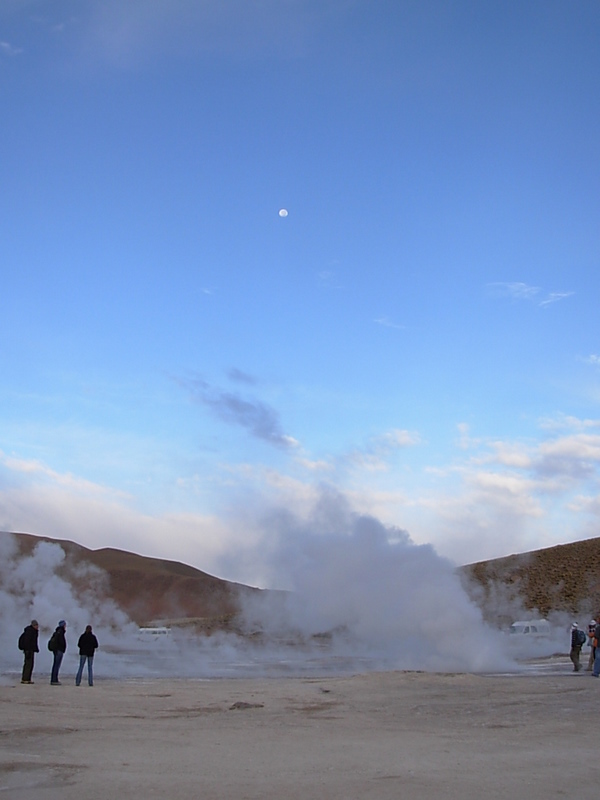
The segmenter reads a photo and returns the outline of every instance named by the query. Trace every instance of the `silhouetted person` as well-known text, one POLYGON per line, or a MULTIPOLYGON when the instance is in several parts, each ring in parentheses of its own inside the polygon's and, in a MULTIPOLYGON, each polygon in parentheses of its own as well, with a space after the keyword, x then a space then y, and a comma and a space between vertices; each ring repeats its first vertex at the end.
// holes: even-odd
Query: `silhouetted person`
POLYGON ((32 675, 34 664, 34 654, 39 652, 38 643, 39 626, 37 620, 33 619, 30 625, 26 626, 23 632, 19 638, 18 647, 24 654, 24 660, 21 683, 24 684, 32 684, 32 675))
POLYGON ((78 643, 80 659, 79 668, 76 677, 76 686, 80 685, 84 667, 87 660, 88 672, 88 682, 89 686, 93 686, 93 660, 95 651, 98 647, 98 641, 92 630, 92 625, 87 625, 84 633, 79 638, 78 643))
POLYGON ((63 657, 67 649, 66 634, 66 621, 60 620, 48 644, 49 649, 53 652, 54 657, 51 675, 51 685, 61 685, 59 679, 59 672, 63 657))

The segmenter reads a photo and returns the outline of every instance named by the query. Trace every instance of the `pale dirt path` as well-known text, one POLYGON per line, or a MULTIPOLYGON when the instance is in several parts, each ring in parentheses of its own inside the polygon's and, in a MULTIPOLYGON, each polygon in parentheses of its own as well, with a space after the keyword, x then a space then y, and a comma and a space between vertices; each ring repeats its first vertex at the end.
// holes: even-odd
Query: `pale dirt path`
POLYGON ((0 800, 128 800, 134 798, 269 800, 378 798, 472 800, 545 800, 575 794, 580 797, 596 797, 600 777, 594 724, 600 683, 586 674, 565 673, 554 676, 498 677, 412 673, 380 673, 347 678, 227 680, 204 682, 162 679, 135 682, 99 681, 95 687, 47 684, 0 686, 0 800), (229 710, 236 702, 262 706, 229 710))

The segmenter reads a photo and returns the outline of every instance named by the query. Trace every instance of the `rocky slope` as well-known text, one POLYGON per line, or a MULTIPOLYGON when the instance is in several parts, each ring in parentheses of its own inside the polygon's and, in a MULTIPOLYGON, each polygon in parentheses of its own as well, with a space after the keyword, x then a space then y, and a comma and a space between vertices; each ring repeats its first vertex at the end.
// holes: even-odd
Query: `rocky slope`
POLYGON ((474 598, 483 606, 489 617, 493 617, 495 605, 497 618, 502 616, 503 609, 520 604, 522 608, 545 616, 554 611, 595 617, 600 614, 600 537, 472 564, 460 569, 468 589, 474 598))

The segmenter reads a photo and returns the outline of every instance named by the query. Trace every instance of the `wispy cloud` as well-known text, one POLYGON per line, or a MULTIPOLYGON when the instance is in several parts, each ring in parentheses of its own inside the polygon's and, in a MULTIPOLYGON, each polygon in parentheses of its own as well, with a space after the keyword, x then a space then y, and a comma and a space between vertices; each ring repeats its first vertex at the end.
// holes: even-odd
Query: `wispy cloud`
POLYGON ((340 0, 321 0, 318 9, 312 3, 271 0, 155 0, 150 4, 145 0, 128 0, 127 4, 116 0, 88 0, 78 12, 83 37, 81 45, 91 56, 125 68, 164 54, 171 56, 203 56, 214 53, 245 58, 274 54, 288 58, 301 56, 310 50, 317 32, 328 23, 329 9, 340 6, 340 0))
POLYGON ((540 301, 538 305, 542 307, 552 304, 575 294, 571 290, 569 292, 553 292, 548 295, 545 299, 540 301))
POLYGON ((317 278, 318 286, 323 289, 340 289, 342 287, 334 271, 328 270, 324 270, 317 273, 317 278))
POLYGON ((418 433, 400 429, 393 429, 385 433, 371 438, 364 447, 353 450, 342 459, 357 468, 363 469, 370 472, 388 471, 390 458, 399 450, 417 445, 421 440, 418 433))
POLYGON ((18 55, 22 53, 22 49, 16 47, 5 41, 0 41, 0 55, 4 55, 9 57, 13 57, 18 55))
POLYGON ((23 459, 11 457, 0 451, 0 464, 13 473, 34 477, 39 481, 46 481, 53 485, 65 488, 75 492, 90 495, 95 495, 109 493, 124 498, 128 495, 122 492, 116 492, 101 485, 74 475, 70 473, 60 473, 50 468, 39 460, 33 459, 23 459))
POLYGON ((539 427, 544 430, 572 430, 577 431, 586 430, 592 428, 600 427, 600 419, 582 419, 570 415, 558 414, 553 417, 546 417, 539 420, 539 427))
POLYGON ((391 320, 387 317, 374 318, 374 322, 382 326, 400 330, 406 329, 404 325, 397 323, 391 320))
POLYGON ((591 354, 583 359, 585 362, 594 366, 600 366, 600 355, 595 354, 591 354))
POLYGON ((519 300, 530 300, 539 294, 540 287, 530 286, 521 282, 493 282, 487 284, 489 292, 495 296, 508 297, 519 300))
POLYGON ((268 404, 254 398, 243 397, 239 394, 222 390, 209 384, 201 378, 178 379, 178 383, 188 391, 193 401, 206 407, 218 418, 224 422, 244 428, 257 438, 281 449, 291 449, 298 446, 297 440, 283 432, 278 412, 268 404))
POLYGON ((255 385, 258 383, 257 379, 253 376, 238 369, 234 367, 229 370, 227 374, 228 378, 234 382, 249 385, 255 385))
POLYGON ((507 297, 517 301, 521 300, 534 302, 538 307, 544 307, 555 303, 570 296, 574 295, 574 291, 544 293, 541 287, 531 286, 523 282, 493 282, 487 284, 488 290, 492 296, 503 297, 507 297))
POLYGON ((600 467, 600 435, 580 433, 544 443, 540 446, 534 466, 536 472, 543 476, 552 477, 556 476, 566 480, 571 479, 584 479, 594 476, 600 467))

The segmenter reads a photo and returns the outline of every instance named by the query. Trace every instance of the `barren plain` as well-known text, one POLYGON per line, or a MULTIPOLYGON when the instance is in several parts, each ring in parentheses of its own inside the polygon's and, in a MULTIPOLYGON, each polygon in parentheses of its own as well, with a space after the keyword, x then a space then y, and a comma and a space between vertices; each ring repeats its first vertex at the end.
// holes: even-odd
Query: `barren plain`
POLYGON ((376 673, 340 678, 223 679, 206 681, 161 679, 142 681, 99 680, 94 687, 75 687, 66 676, 61 687, 52 687, 44 680, 31 686, 0 685, 0 796, 16 800, 94 800, 139 798, 268 800, 376 798, 471 800, 479 799, 544 800, 551 797, 596 795, 599 776, 597 745, 589 715, 596 706, 600 683, 585 672, 574 674, 566 657, 558 657, 543 670, 516 676, 396 672, 376 673))

